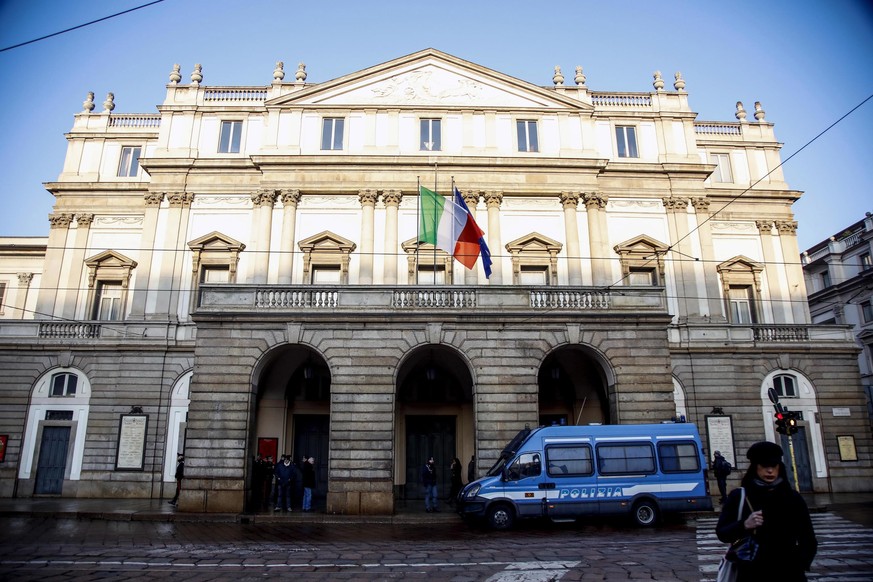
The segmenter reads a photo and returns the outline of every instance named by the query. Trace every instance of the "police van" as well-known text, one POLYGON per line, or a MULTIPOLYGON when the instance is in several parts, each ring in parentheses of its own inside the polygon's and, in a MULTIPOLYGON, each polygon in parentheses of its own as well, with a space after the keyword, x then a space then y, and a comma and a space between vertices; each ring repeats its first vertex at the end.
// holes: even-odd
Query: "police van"
POLYGON ((466 485, 458 495, 457 511, 465 518, 484 518, 493 529, 509 529, 516 519, 539 518, 566 521, 592 515, 627 514, 640 526, 653 526, 665 512, 713 510, 704 472, 706 464, 697 427, 687 423, 634 425, 550 426, 523 430, 508 444, 486 476, 466 485))

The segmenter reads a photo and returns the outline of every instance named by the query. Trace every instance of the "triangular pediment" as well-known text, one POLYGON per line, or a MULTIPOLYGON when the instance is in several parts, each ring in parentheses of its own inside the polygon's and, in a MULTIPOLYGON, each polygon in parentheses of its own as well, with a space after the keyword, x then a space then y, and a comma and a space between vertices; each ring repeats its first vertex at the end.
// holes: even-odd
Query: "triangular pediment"
POLYGON ((110 268, 114 267, 125 268, 136 268, 137 262, 113 250, 106 250, 85 260, 86 267, 95 268, 110 268))
POLYGON ((519 252, 532 253, 540 252, 545 253, 556 253, 561 251, 563 245, 559 242, 536 232, 533 232, 529 234, 510 242, 505 245, 506 249, 511 252, 515 251, 519 252))
POLYGON ((754 260, 742 255, 739 255, 721 263, 717 267, 717 271, 750 272, 759 272, 763 271, 763 265, 754 260))
POLYGON ((465 107, 499 109, 520 109, 589 110, 591 106, 558 93, 458 58, 434 49, 427 49, 280 97, 268 102, 267 106, 338 106, 403 107, 465 107))
POLYGON ((614 251, 620 255, 639 255, 665 253, 669 247, 665 244, 647 235, 642 234, 630 239, 614 246, 614 251))
POLYGON ((355 243, 347 239, 329 231, 325 231, 302 240, 297 244, 302 251, 323 251, 350 252, 354 251, 356 247, 355 243))
POLYGON ((244 244, 232 238, 217 231, 214 231, 210 233, 193 240, 188 243, 189 248, 193 250, 206 251, 241 251, 245 249, 244 244))

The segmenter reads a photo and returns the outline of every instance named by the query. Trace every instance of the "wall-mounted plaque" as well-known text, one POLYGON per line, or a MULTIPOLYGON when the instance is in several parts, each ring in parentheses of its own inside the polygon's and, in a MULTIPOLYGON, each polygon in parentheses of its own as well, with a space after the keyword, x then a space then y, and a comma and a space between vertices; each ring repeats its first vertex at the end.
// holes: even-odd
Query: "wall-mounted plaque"
POLYGON ((710 466, 712 464, 714 452, 717 450, 721 452, 723 457, 735 468, 737 467, 734 451, 734 446, 732 430, 732 417, 728 415, 707 415, 705 418, 707 430, 707 439, 708 449, 706 452, 710 466))
POLYGON ((121 415, 117 449, 116 470, 127 470, 140 471, 144 469, 145 447, 147 428, 148 415, 132 414, 121 415))
POLYGON ((841 461, 858 461, 855 443, 854 436, 848 435, 846 436, 837 436, 840 458, 841 461))

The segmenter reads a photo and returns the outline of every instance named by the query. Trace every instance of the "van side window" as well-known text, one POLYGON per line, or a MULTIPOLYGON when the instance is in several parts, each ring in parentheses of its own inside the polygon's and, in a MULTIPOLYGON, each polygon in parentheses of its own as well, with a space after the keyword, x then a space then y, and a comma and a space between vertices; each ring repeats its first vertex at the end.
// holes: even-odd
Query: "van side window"
POLYGON ((658 450, 662 472, 666 473, 679 472, 695 472, 700 470, 700 465, 699 454, 696 445, 692 442, 663 442, 658 444, 658 450))
POLYGON ((645 443, 637 444, 601 444, 597 446, 597 460, 600 474, 605 475, 640 474, 655 473, 655 467, 654 450, 651 444, 645 443))
POLYGON ((593 474, 593 464, 591 447, 587 445, 571 446, 549 447, 546 452, 547 460, 547 471, 549 476, 556 477, 572 475, 575 476, 593 474))
POLYGON ((541 471, 541 462, 539 453, 524 453, 517 458, 510 466, 507 471, 508 480, 517 480, 540 475, 541 471))

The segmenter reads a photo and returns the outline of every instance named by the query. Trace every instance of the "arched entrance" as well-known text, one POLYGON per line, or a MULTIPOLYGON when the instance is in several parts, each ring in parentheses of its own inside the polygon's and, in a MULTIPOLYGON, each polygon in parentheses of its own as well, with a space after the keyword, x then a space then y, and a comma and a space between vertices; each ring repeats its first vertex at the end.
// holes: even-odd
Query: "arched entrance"
MULTIPOLYGON (((409 354, 398 370, 395 439, 395 498, 400 502, 423 499, 420 471, 429 457, 434 455, 438 481, 438 493, 441 499, 446 499, 450 490, 450 466, 453 458, 457 457, 464 468, 475 451, 474 436, 473 381, 468 364, 458 352, 445 346, 430 345, 418 348, 409 354)), ((466 468, 461 477, 466 482, 466 468)))
MULTIPOLYGON (((294 463, 299 466, 304 456, 315 458, 316 487, 313 493, 313 508, 324 507, 328 486, 330 418, 330 396, 331 374, 325 359, 316 350, 300 345, 288 345, 277 348, 267 355, 256 383, 256 413, 252 438, 252 461, 249 473, 250 492, 248 502, 251 511, 270 509, 269 470, 254 463, 254 458, 259 454, 264 458, 272 455, 274 463, 283 455, 290 455, 294 463)), ((292 492, 292 505, 296 510, 301 504, 302 488, 298 478, 297 491, 292 492)))
POLYGON ((560 424, 575 425, 582 425, 594 423, 609 424, 613 422, 607 395, 607 377, 601 364, 586 350, 577 346, 568 346, 556 349, 545 358, 538 372, 539 410, 539 424, 544 425, 560 424))

